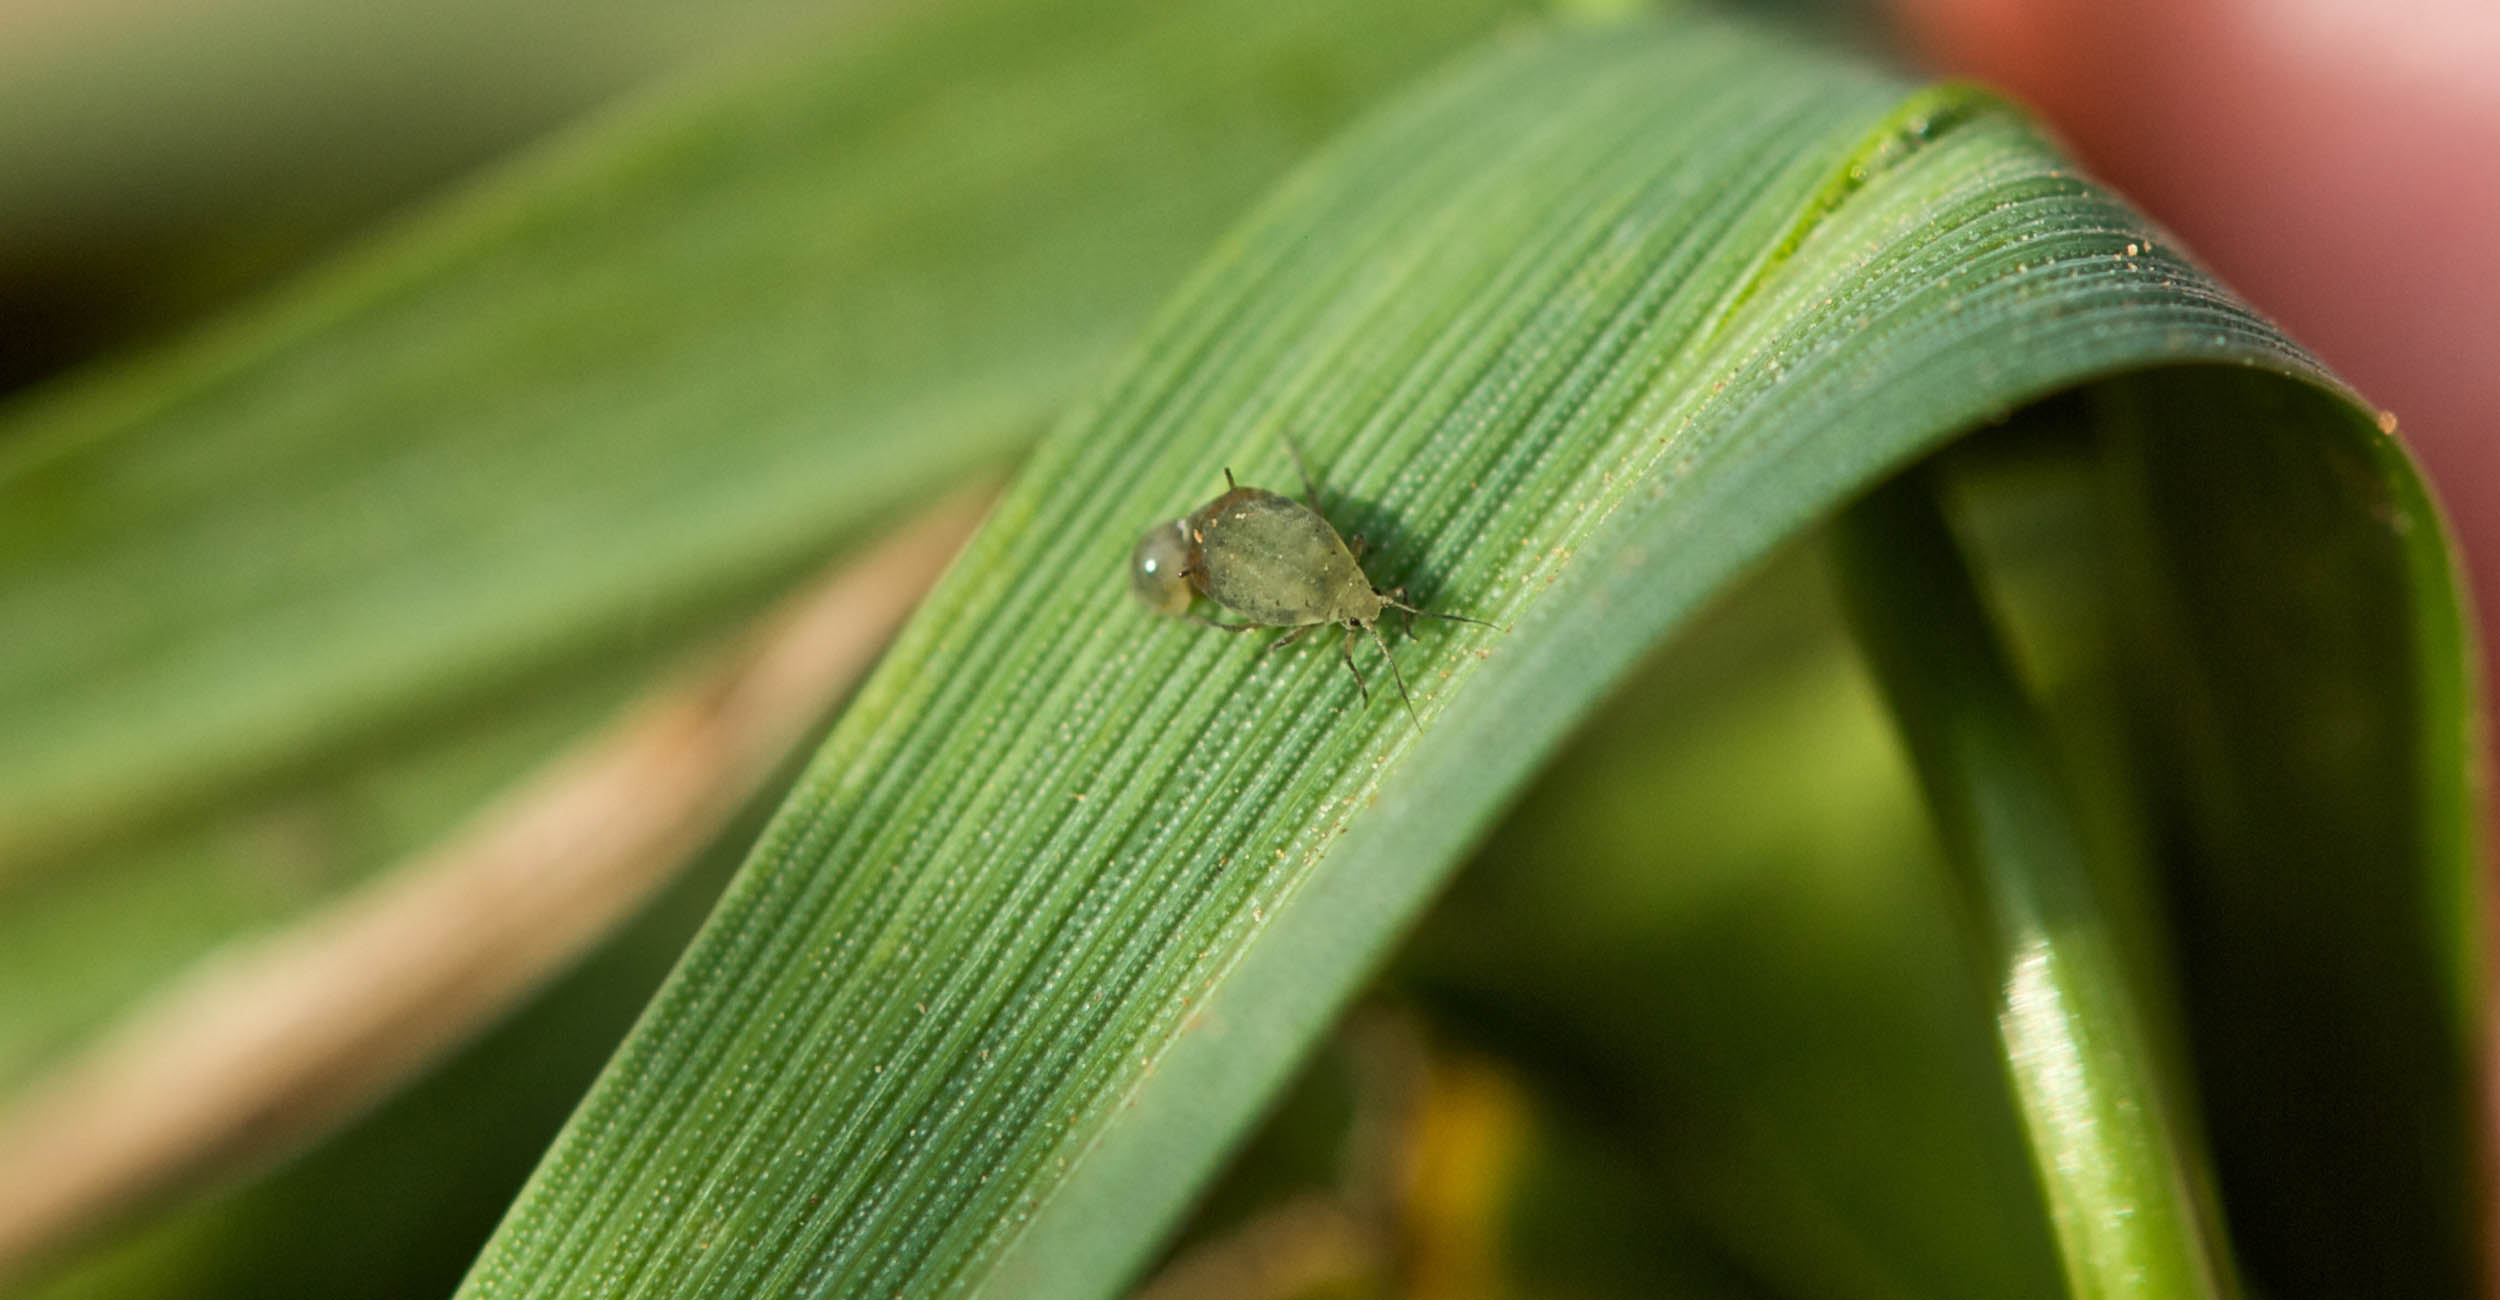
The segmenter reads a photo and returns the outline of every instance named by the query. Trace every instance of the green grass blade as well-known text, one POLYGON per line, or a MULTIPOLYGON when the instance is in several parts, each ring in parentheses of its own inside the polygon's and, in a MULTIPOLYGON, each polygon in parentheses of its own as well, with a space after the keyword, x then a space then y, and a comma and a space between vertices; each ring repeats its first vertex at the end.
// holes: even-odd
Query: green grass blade
POLYGON ((2198 1198, 2212 1178, 2164 1087, 2178 1067, 2161 1059, 2123 970, 2117 928, 2094 887, 2077 810, 2044 727, 2005 652, 1937 499, 1933 473, 1913 470, 1843 512, 1834 543, 1835 565, 1849 613, 1917 762, 1981 947, 1971 955, 1996 995, 1996 1025, 2073 1295, 2215 1297, 2239 1294, 2227 1246, 2210 1235, 2219 1216, 2198 1198))
POLYGON ((1973 425, 2038 396, 2134 367, 2204 363, 2269 370, 2280 385, 2325 384, 2297 352, 2066 167, 2015 114, 1966 91, 1925 92, 1737 29, 1694 21, 1582 29, 1507 43, 1403 99, 1300 172, 1204 266, 1109 387, 1059 426, 846 719, 470 1275, 467 1295, 1098 1295, 1116 1288, 1482 828, 1604 689, 1713 591, 1871 483, 1973 425), (1435 625, 1404 654, 1424 725, 1359 701, 1328 646, 1275 655, 1130 608, 1119 575, 1137 532, 1206 498, 1228 465, 1250 483, 1291 484, 1283 438, 1302 439, 1339 526, 1373 540, 1372 578, 1503 629, 1435 625))

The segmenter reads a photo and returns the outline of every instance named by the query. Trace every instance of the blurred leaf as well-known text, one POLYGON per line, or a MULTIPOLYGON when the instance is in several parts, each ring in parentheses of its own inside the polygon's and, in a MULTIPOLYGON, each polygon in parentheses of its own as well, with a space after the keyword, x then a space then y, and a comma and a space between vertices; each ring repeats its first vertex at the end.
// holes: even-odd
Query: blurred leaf
POLYGON ((182 1203, 104 1235, 19 1292, 27 1300, 269 1300, 347 1295, 432 1300, 449 1292, 543 1146, 697 926, 763 817, 759 807, 595 954, 442 1067, 319 1146, 245 1177, 210 1180, 182 1203))
POLYGON ((1098 5, 1052 10, 998 2, 934 9, 724 87, 653 103, 568 140, 270 305, 168 354, 17 409, 0 439, 0 771, 0 878, 137 818, 199 803, 514 682, 527 671, 701 619, 1019 445, 1247 196, 1377 85, 1486 21, 1500 6, 1098 5))
MULTIPOLYGON (((802 18, 821 28, 825 5, 804 0, 729 0, 694 11, 659 0, 623 0, 603 7, 603 22, 583 23, 574 8, 545 0, 414 0, 382 8, 293 0, 130 0, 112 5, 0 5, 0 202, 0 393, 140 334, 152 335, 269 279, 428 190, 638 84, 786 33, 802 18)), ((865 10, 876 0, 843 0, 840 11, 865 10)))
MULTIPOLYGON (((2400 454, 2303 357, 2059 160, 2015 114, 1965 90, 1924 91, 1715 22, 1593 27, 1504 43, 1376 116, 1294 177, 1193 278, 1107 390, 1063 421, 844 721, 479 1262, 466 1295, 1101 1294, 1132 1274, 1230 1143, 1503 804, 1613 681, 1712 592, 1895 468, 2032 398, 2145 367, 2195 367, 2170 437, 2181 451, 2285 464, 2309 526, 2249 547, 2324 571, 2319 584, 2251 574, 2250 614, 2369 598, 2389 615, 2366 636, 2285 652, 2286 684, 2353 709, 2358 743, 2301 758, 2367 790, 2332 811, 2268 806, 2287 837, 2367 825, 2383 838, 2375 858, 2333 833, 2314 842, 2330 876, 2393 872, 2402 933, 2371 965, 2370 1004, 2425 1008, 2397 1033, 2318 1025, 2320 1059, 2359 1043, 2375 1066, 2423 1071, 2403 1095, 2445 1146, 2373 1148, 2374 1207, 2311 1172, 2276 1193, 2411 1226, 2370 1242, 2355 1272, 2452 1295, 2471 1274, 2470 1051, 2463 877, 2462 650, 2437 525, 2400 454), (1203 501, 1228 465, 1249 483, 1291 483, 1282 436, 1303 438, 1337 524, 1373 540, 1372 578, 1503 628, 1436 626, 1403 653, 1424 725, 1359 702, 1329 646, 1276 655, 1129 608, 1117 574, 1138 531, 1203 501)), ((2272 1292, 2304 1294, 2303 1247, 2258 1234, 2242 1269, 2272 1292)), ((2240 647, 2194 620, 2175 646, 2209 672, 2240 647)), ((2213 876, 2223 838, 2165 839, 2177 871, 2213 876)), ((2192 1131, 2146 1156, 2192 1186, 2204 1178, 2192 1131)), ((2338 946, 2388 937, 2326 918, 2302 937, 2338 946)), ((2251 1168, 2217 1122, 2226 1199, 2251 1168)), ((2234 733, 2220 743, 2228 767, 2281 764, 2234 733)), ((2277 945, 2232 956, 2253 969, 2316 959, 2277 945)), ((2142 1241, 2185 1230, 2146 1205, 2142 1241)), ((2208 1097, 2273 1081, 2198 1079, 2208 1097)))
POLYGON ((637 646, 579 668, 572 680, 548 684, 536 698, 498 699, 450 712, 377 750, 348 749, 330 770, 302 774, 216 811, 101 843, 73 867, 45 868, 0 887, 0 1087, 19 1088, 120 1013, 234 937, 257 934, 302 916, 449 832, 466 816, 593 727, 654 674, 662 646, 637 646))
POLYGON ((734 647, 657 686, 622 716, 548 763, 449 835, 366 886, 278 930, 232 943, 120 1017, 109 1033, 58 1063, 0 1109, 0 1273, 107 1214, 221 1165, 250 1164, 313 1140, 392 1090, 575 961, 651 897, 795 756, 875 660, 987 510, 988 493, 964 493, 785 600, 734 647))
POLYGON ((165 355, 87 378, 0 421, 0 1086, 21 1081, 82 1034, 231 935, 284 920, 420 846, 797 574, 979 466, 1011 456, 1254 190, 1379 87, 1489 24, 1501 4, 1166 6, 1117 0, 1053 10, 985 0, 867 23, 761 70, 671 92, 555 145, 293 291, 165 355))

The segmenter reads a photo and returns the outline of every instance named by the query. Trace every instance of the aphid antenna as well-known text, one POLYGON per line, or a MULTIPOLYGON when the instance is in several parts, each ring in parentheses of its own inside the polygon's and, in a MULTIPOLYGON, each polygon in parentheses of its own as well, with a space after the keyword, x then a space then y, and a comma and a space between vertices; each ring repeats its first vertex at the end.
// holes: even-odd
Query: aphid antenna
POLYGON ((1429 611, 1415 607, 1384 593, 1376 593, 1384 604, 1413 616, 1449 621, 1453 621, 1499 629, 1499 625, 1488 621, 1469 617, 1429 611))

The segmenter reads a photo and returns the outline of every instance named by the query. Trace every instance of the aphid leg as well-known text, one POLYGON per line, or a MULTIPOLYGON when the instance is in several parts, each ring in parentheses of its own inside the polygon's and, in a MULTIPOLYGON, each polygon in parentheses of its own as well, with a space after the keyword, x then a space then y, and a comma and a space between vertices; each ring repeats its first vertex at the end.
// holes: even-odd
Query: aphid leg
POLYGON ((1263 649, 1262 654, 1293 644, 1317 624, 1306 624, 1293 628, 1280 637, 1267 644, 1263 649))
POLYGON ((1385 639, 1380 635, 1375 624, 1364 624, 1365 628, 1390 664, 1403 702, 1410 715, 1411 722, 1420 732, 1420 720, 1415 710, 1400 668, 1385 639))
POLYGON ((1341 645, 1341 655, 1349 671, 1356 679, 1363 703, 1368 707, 1368 685, 1354 661, 1351 649, 1355 636, 1353 627, 1348 624, 1341 645))
POLYGON ((1225 623, 1194 614, 1185 614, 1181 616, 1187 621, 1202 626, 1219 629, 1228 632, 1237 633, 1252 630, 1264 625, 1245 623, 1241 624, 1225 623))
POLYGON ((1305 503, 1314 513, 1321 513, 1316 488, 1299 448, 1290 435, 1282 435, 1282 439, 1305 487, 1305 503))

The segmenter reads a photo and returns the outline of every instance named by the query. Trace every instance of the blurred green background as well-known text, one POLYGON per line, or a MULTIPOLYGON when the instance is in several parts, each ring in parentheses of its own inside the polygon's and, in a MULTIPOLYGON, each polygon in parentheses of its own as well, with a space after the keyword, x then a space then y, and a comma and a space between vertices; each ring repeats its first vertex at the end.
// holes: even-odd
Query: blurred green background
POLYGON ((35 0, 0 7, 0 214, 0 391, 19 387, 109 349, 163 336, 222 303, 264 286, 423 196, 614 99, 764 47, 788 31, 837 24, 886 0, 733 0, 697 7, 656 0, 619 0, 588 23, 576 5, 455 0, 373 7, 328 5, 312 0, 131 0, 104 5, 35 0))

